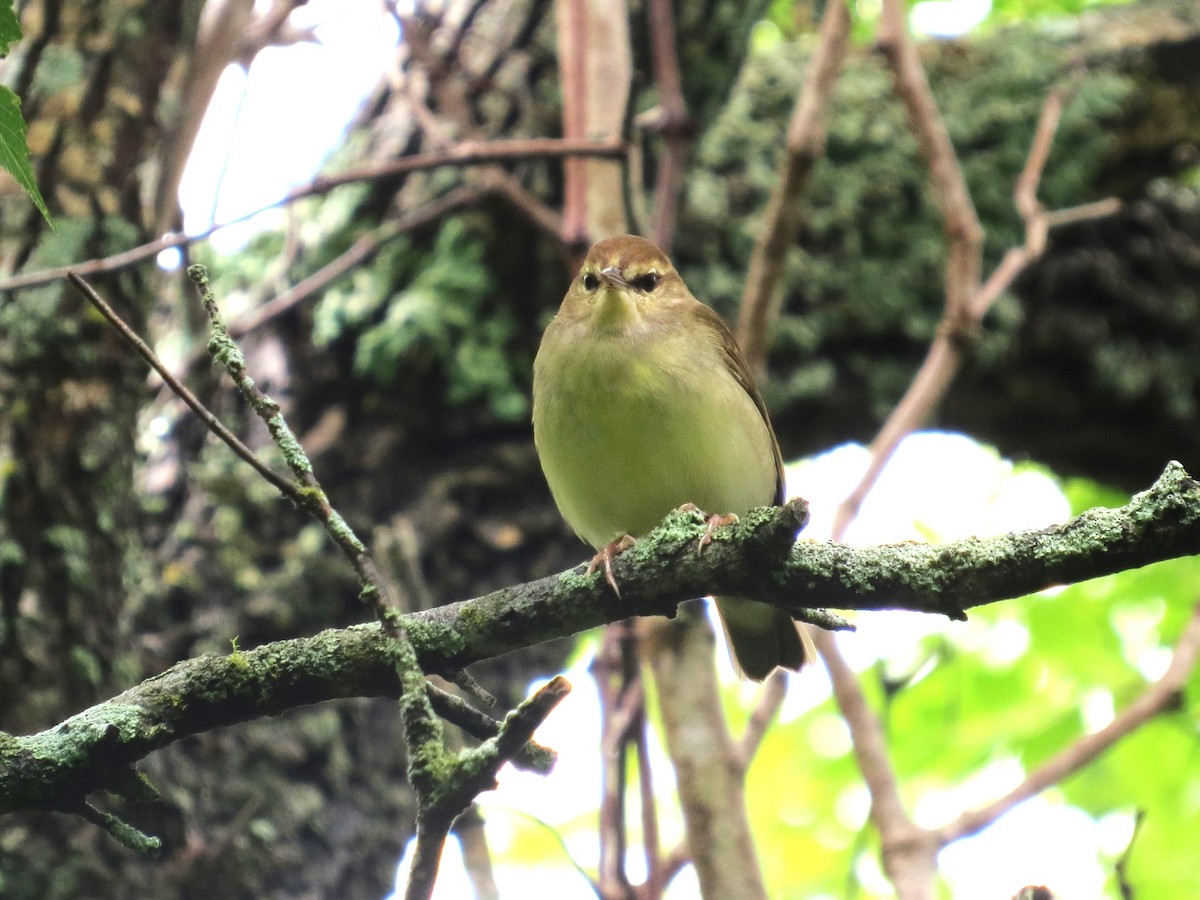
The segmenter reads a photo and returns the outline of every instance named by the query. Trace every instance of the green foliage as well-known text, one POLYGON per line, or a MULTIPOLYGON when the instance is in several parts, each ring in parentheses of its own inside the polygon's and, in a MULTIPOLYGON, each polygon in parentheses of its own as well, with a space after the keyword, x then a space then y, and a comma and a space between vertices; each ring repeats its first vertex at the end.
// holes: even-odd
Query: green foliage
POLYGON ((12 0, 3 0, 0 4, 0 56, 5 56, 9 53, 11 44, 19 41, 22 35, 19 23, 14 10, 12 0))
MULTIPOLYGON (((941 221, 928 189, 929 175, 881 60, 851 59, 839 82, 828 120, 827 154, 814 171, 804 199, 805 215, 798 243, 786 256, 784 312, 776 328, 771 370, 787 373, 767 389, 784 394, 783 403, 828 390, 834 365, 884 409, 890 408, 911 379, 912 361, 899 353, 883 362, 874 341, 904 336, 915 359, 923 352, 941 314, 945 246, 941 221)), ((777 176, 788 119, 813 43, 803 38, 749 58, 727 106, 697 146, 697 164, 688 183, 677 256, 685 279, 707 300, 728 313, 740 298, 744 269, 777 176)), ((1069 42, 1045 34, 1006 32, 969 44, 943 45, 927 59, 929 76, 986 233, 985 268, 989 270, 1020 237, 1020 222, 1012 200, 1013 183, 1025 160, 1044 96, 1070 72, 1073 49, 1069 42)), ((1086 201, 1112 143, 1104 124, 1118 115, 1129 83, 1099 71, 1075 78, 1039 195, 1049 208, 1086 201)), ((1023 318, 1011 299, 1000 300, 978 352, 984 358, 999 353, 1023 318)))
POLYGON ((1131 2, 1131 0, 993 0, 991 15, 987 21, 991 24, 999 24, 1035 20, 1045 18, 1055 18, 1066 19, 1078 16, 1086 11, 1105 6, 1113 6, 1131 2))
MULTIPOLYGON (((0 86, 0 166, 10 173, 31 198, 45 219, 53 225, 52 219, 39 190, 30 164, 28 147, 25 137, 25 123, 20 110, 20 100, 12 90, 5 86, 0 86)), ((7 55, 11 45, 23 36, 11 0, 3 0, 0 4, 0 57, 7 55)))
MULTIPOLYGON (((751 36, 768 8, 768 0, 748 0, 735 3, 683 3, 676 6, 679 43, 680 68, 686 74, 682 86, 685 101, 690 114, 702 127, 712 121, 725 101, 739 65, 750 43, 751 36)), ((651 62, 646 60, 643 71, 651 71, 651 62)))
POLYGON ((458 405, 484 399, 496 415, 509 421, 525 416, 527 403, 507 350, 518 329, 509 311, 488 308, 496 286, 485 257, 485 240, 461 217, 443 222, 431 249, 425 249, 404 238, 383 249, 372 268, 360 270, 327 293, 315 311, 314 339, 327 344, 349 337, 354 339, 354 372, 381 387, 435 369, 445 375, 447 400, 458 405))
MULTIPOLYGON (((68 347, 72 367, 84 368, 95 359, 99 347, 88 331, 93 326, 98 333, 106 333, 109 327, 97 313, 65 289, 65 284, 51 284, 14 293, 0 304, 0 333, 5 339, 0 342, 0 364, 16 369, 37 369, 65 353, 68 347), (82 310, 64 314, 63 309, 82 310)), ((55 230, 42 233, 28 266, 33 270, 70 265, 89 257, 127 248, 138 241, 129 225, 112 216, 102 220, 98 231, 92 222, 81 219, 64 219, 55 230)))
MULTIPOLYGON (((1075 585, 1064 590, 972 610, 970 622, 944 627, 923 641, 924 657, 899 662, 914 678, 888 680, 863 673, 872 705, 883 712, 890 751, 910 811, 931 795, 951 797, 969 807, 994 798, 1013 786, 995 773, 1029 771, 1106 723, 1106 700, 1119 714, 1158 677, 1195 606, 1200 559, 1186 558, 1075 585), (1024 653, 1005 652, 1007 643, 1024 641, 1024 653)), ((831 701, 771 729, 750 773, 748 799, 771 896, 842 895, 864 848, 860 831, 865 825, 866 797, 850 753, 845 726, 831 701)), ((1196 895, 1200 880, 1194 861, 1194 824, 1200 815, 1200 679, 1194 676, 1180 709, 1169 710, 1056 787, 1051 802, 1068 802, 1097 819, 1144 812, 1147 817, 1131 851, 1128 876, 1139 900, 1161 900, 1196 895)), ((1067 488, 1074 506, 1087 507, 1128 501, 1103 487, 1073 480, 1067 488)), ((1101 848, 1101 862, 1111 868, 1121 848, 1101 848)), ((1106 896, 1120 897, 1113 881, 1106 896)), ((1070 895, 1071 885, 1055 886, 1070 895)))
POLYGON ((0 166, 10 173, 31 198, 45 219, 53 225, 53 221, 35 180, 29 158, 28 147, 25 138, 25 123, 21 114, 19 98, 9 88, 0 86, 0 166))

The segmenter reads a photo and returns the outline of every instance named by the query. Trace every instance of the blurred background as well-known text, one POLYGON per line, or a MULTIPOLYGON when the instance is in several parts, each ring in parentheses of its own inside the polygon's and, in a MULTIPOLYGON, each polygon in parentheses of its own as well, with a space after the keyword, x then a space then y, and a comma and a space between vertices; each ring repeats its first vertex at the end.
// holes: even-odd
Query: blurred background
MULTIPOLYGON (((364 621, 354 576, 325 536, 212 438, 59 278, 15 288, 13 279, 150 245, 134 264, 102 266, 90 279, 222 418, 272 460, 268 438, 204 355, 205 323, 180 266, 203 261, 256 379, 281 402, 336 506, 376 550, 411 609, 448 602, 557 572, 589 555, 558 517, 539 471, 529 424, 530 368, 540 335, 572 276, 581 238, 565 209, 563 160, 539 157, 401 172, 380 165, 473 142, 562 136, 561 1, 512 0, 430 2, 33 0, 18 5, 25 36, 0 71, 22 101, 37 180, 56 220, 52 231, 10 181, 0 196, 0 730, 32 733, 181 660, 364 621), (182 229, 195 240, 153 243, 182 229)), ((1012 195, 1047 91, 1059 87, 1067 100, 1038 196, 1049 210, 1116 196, 1119 212, 1055 228, 1050 248, 994 306, 930 433, 906 441, 848 536, 849 541, 938 540, 1051 524, 1090 506, 1123 504, 1174 459, 1200 472, 1200 13, 1192 2, 1091 3, 1086 0, 932 0, 911 6, 910 23, 986 233, 985 271, 1023 237, 1012 195)), ((360 698, 188 738, 144 761, 164 801, 121 811, 168 845, 162 860, 139 859, 90 825, 47 813, 0 820, 0 897, 386 897, 414 823, 394 701, 360 698)), ((808 186, 762 386, 789 468, 789 492, 811 501, 818 539, 867 464, 863 448, 910 383, 941 318, 944 236, 914 139, 872 41, 878 5, 856 3, 854 45, 830 103, 827 149, 808 186)), ((842 644, 885 724, 906 800, 919 823, 933 826, 1014 786, 1030 768, 1106 722, 1162 672, 1199 592, 1197 562, 1183 560, 973 612, 968 624, 901 614, 865 614, 842 644)), ((690 288, 733 322, 822 8, 802 2, 710 0, 673 6, 689 144, 669 250, 690 288)), ((1011 896, 1022 884, 1048 882, 1066 897, 1182 898, 1200 891, 1190 830, 1200 814, 1200 718, 1187 702, 1061 785, 941 857, 944 896, 1011 896)), ((771 897, 891 897, 847 735, 822 672, 798 678, 748 774, 747 803, 771 897)), ((480 800, 502 894, 593 895, 575 866, 595 869, 599 715, 589 668, 597 635, 536 646, 471 670, 508 707, 536 680, 567 669, 577 690, 538 735, 562 754, 558 772, 536 784, 506 768, 499 791, 480 800)), ((646 2, 598 5, 629 24, 631 86, 620 134, 633 147, 621 197, 635 231, 659 224, 651 195, 669 156, 646 2)), ((655 750, 665 844, 682 837, 668 761, 655 750)), ((722 700, 735 731, 755 705, 755 692, 722 670, 722 700)), ((448 856, 439 897, 467 897, 477 889, 448 856)), ((697 896, 686 869, 668 896, 697 896)))

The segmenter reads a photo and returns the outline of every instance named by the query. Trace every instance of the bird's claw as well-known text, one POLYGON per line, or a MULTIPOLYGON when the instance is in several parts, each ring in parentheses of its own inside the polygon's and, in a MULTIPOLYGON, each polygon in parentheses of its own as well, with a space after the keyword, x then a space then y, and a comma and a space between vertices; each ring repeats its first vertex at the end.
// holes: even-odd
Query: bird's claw
POLYGON ((592 558, 587 567, 586 574, 591 574, 596 571, 598 566, 602 566, 607 583, 611 586, 616 596, 620 599, 620 591, 612 569, 612 559, 634 545, 635 540, 632 536, 625 534, 605 546, 592 558))
POLYGON ((735 514, 707 514, 694 503, 688 502, 679 507, 679 511, 698 513, 706 519, 707 526, 704 534, 699 540, 696 553, 701 554, 705 546, 711 542, 713 533, 716 528, 738 522, 740 518, 735 514))
POLYGON ((730 514, 711 514, 706 517, 707 524, 705 533, 699 540, 697 548, 698 555, 702 552, 705 546, 711 542, 714 530, 719 527, 736 523, 739 519, 737 514, 730 514))

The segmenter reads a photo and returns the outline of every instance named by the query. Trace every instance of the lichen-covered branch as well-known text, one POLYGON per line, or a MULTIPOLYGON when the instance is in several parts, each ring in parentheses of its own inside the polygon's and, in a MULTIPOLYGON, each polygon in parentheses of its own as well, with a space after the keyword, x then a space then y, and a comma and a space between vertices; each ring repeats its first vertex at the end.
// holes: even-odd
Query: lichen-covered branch
POLYGON ((1093 509, 1061 525, 987 538, 972 538, 939 545, 908 543, 859 548, 831 542, 791 541, 807 515, 802 500, 781 507, 755 510, 734 525, 718 530, 702 554, 696 554, 696 543, 705 530, 700 514, 675 512, 658 529, 614 561, 613 571, 621 586, 620 599, 604 588, 600 574, 584 575, 582 568, 423 613, 423 621, 453 637, 457 648, 448 648, 442 665, 457 667, 523 646, 633 615, 672 615, 678 602, 713 593, 738 593, 778 605, 806 620, 825 621, 806 614, 806 607, 826 606, 845 609, 906 609, 963 618, 965 609, 1176 557, 1200 553, 1200 487, 1178 463, 1171 463, 1152 487, 1118 509, 1093 509))
MULTIPOLYGON (((793 539, 807 517, 804 501, 754 511, 735 524, 717 530, 702 555, 695 552, 706 523, 699 512, 677 512, 613 564, 623 595, 616 599, 599 574, 585 575, 581 567, 548 578, 404 617, 405 629, 426 672, 450 671, 508 651, 634 615, 673 615, 679 602, 714 592, 741 593, 802 613, 807 604, 865 610, 903 608, 962 618, 964 609, 1021 595, 1056 584, 1078 581, 1200 552, 1200 485, 1173 462, 1153 486, 1118 509, 1093 509, 1061 525, 985 539, 969 539, 941 545, 901 544, 861 548, 793 539)), ((185 662, 46 731, 27 737, 0 736, 0 813, 24 809, 62 809, 90 793, 127 782, 129 769, 140 758, 185 736, 327 700, 358 696, 399 695, 399 684, 387 641, 377 625, 364 625, 185 662)))

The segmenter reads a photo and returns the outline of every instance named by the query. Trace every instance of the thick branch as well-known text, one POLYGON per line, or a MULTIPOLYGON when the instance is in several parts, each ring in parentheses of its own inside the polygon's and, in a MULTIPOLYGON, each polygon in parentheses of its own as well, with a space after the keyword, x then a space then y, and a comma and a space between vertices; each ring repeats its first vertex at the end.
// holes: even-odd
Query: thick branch
MULTIPOLYGON (((504 652, 639 614, 673 615, 679 602, 711 593, 736 593, 774 603, 802 615, 806 604, 858 609, 902 608, 961 617, 963 609, 1021 595, 1056 584, 1073 582, 1200 552, 1200 486, 1175 462, 1151 488, 1118 509, 1093 509, 1058 527, 933 546, 906 544, 861 548, 792 539, 807 516, 803 501, 751 512, 736 524, 718 529, 702 555, 695 550, 706 524, 699 513, 678 512, 613 564, 623 595, 616 599, 599 574, 585 575, 581 567, 545 579, 404 617, 405 627, 425 671, 451 671, 504 652)), ((273 643, 227 656, 192 659, 40 734, 18 739, 0 735, 0 813, 32 808, 60 808, 115 782, 140 758, 185 736, 321 701, 356 696, 398 695, 398 683, 386 640, 374 624, 273 643)))
POLYGON ((713 657, 713 631, 685 626, 687 616, 704 615, 693 611, 676 623, 667 623, 655 630, 654 649, 648 656, 660 695, 671 700, 660 705, 669 753, 674 767, 690 852, 703 897, 751 900, 767 897, 753 842, 744 799, 744 781, 740 755, 729 733, 719 696, 713 657))

